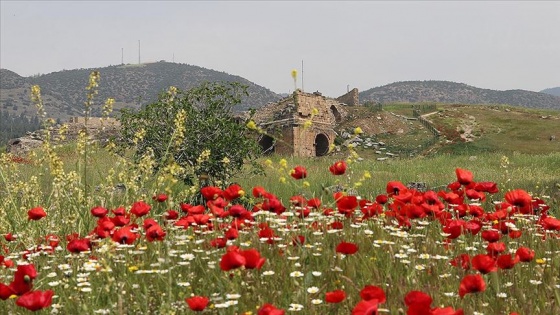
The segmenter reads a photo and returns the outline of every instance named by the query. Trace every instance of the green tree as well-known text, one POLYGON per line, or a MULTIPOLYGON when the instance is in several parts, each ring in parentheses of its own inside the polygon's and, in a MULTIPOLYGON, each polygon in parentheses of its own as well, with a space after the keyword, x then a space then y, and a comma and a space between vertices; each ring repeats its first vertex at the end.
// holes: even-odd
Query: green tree
POLYGON ((251 135, 245 124, 234 117, 232 108, 241 103, 242 98, 248 95, 246 86, 233 82, 225 83, 205 83, 186 92, 172 87, 167 92, 161 93, 157 102, 147 105, 139 111, 123 110, 120 120, 122 128, 123 144, 134 148, 134 156, 139 159, 148 152, 153 152, 155 162, 154 170, 158 170, 173 162, 190 171, 180 176, 185 183, 192 184, 199 180, 204 180, 203 184, 226 185, 230 177, 243 169, 245 162, 251 162, 253 172, 259 169, 254 160, 260 151, 256 138, 251 135))

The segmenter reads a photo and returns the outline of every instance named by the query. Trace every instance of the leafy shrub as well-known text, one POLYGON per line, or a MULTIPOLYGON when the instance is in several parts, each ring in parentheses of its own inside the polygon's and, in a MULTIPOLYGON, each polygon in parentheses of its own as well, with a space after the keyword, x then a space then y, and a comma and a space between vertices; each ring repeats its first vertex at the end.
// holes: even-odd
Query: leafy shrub
POLYGON ((226 83, 205 83, 186 92, 173 87, 166 92, 162 93, 156 102, 148 105, 136 112, 129 110, 123 110, 121 120, 124 147, 133 146, 134 156, 138 159, 147 154, 153 154, 154 171, 173 164, 179 165, 184 171, 178 176, 187 184, 194 184, 196 179, 203 180, 203 184, 220 184, 225 185, 230 177, 242 169, 246 160, 253 160, 257 155, 259 148, 255 138, 250 136, 244 123, 238 121, 233 115, 232 108, 241 102, 242 97, 247 95, 247 87, 235 82, 226 83))

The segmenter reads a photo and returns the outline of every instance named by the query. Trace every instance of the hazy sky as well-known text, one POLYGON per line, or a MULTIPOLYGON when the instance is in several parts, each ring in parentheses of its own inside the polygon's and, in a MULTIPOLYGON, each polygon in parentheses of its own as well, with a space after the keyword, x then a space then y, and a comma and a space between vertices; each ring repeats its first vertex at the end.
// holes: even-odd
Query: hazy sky
POLYGON ((294 86, 290 73, 293 68, 301 70, 303 60, 303 81, 305 92, 320 91, 332 98, 345 93, 348 85, 361 91, 397 81, 418 80, 448 80, 485 88, 501 90, 520 89, 536 91, 560 85, 560 1, 464 1, 306 1, 167 1, 0 1, 0 66, 26 76, 69 69, 101 67, 120 64, 122 48, 125 63, 138 63, 138 39, 141 45, 141 62, 165 60, 195 65, 240 76, 280 94, 290 92, 294 86))

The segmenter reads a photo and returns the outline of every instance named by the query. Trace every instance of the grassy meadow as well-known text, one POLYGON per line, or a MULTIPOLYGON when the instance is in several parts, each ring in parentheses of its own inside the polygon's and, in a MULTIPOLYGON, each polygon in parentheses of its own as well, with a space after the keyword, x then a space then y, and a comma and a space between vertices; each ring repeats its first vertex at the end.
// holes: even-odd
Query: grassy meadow
MULTIPOLYGON (((164 173, 152 174, 148 169, 149 161, 134 163, 103 148, 79 143, 61 146, 20 159, 4 154, 0 166, 0 239, 3 249, 0 264, 0 308, 3 314, 24 314, 34 307, 44 314, 285 314, 551 314, 560 312, 558 242, 559 188, 560 152, 543 155, 484 153, 475 156, 448 154, 382 161, 341 155, 312 159, 273 156, 261 159, 265 175, 239 175, 233 179, 240 187, 197 194, 199 187, 188 187, 164 173), (465 176, 456 172, 457 168, 473 172, 473 182, 495 182, 499 192, 482 192, 484 200, 469 197, 451 198, 449 185, 465 176), (523 203, 506 193, 522 189, 544 205, 532 205, 528 213, 520 213, 523 203), (394 183, 423 182, 438 194, 437 203, 429 193, 403 188, 395 195, 394 183), (347 161, 347 168, 338 176, 328 169, 341 159, 347 161), (308 175, 298 180, 292 176, 294 167, 303 165, 308 175), (331 187, 337 185, 351 194, 333 196, 331 187)), ((459 196, 475 186, 466 182, 452 188, 459 196)))

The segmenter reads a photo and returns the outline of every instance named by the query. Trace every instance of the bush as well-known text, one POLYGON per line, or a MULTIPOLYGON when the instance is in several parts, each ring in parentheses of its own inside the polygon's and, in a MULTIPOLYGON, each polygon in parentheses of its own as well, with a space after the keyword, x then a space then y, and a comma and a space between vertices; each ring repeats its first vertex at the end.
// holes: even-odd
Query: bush
POLYGON ((257 156, 259 149, 256 139, 248 135, 249 131, 242 122, 238 122, 233 115, 232 108, 241 102, 242 97, 247 95, 247 87, 233 82, 227 83, 205 83, 186 92, 173 87, 161 94, 158 100, 136 112, 129 110, 123 110, 121 118, 122 132, 125 147, 133 147, 135 158, 139 159, 148 154, 153 154, 154 162, 153 166, 156 171, 166 166, 176 164, 186 170, 178 175, 187 184, 194 184, 197 179, 204 180, 203 184, 225 185, 230 177, 242 169, 246 160, 252 160, 257 156))

